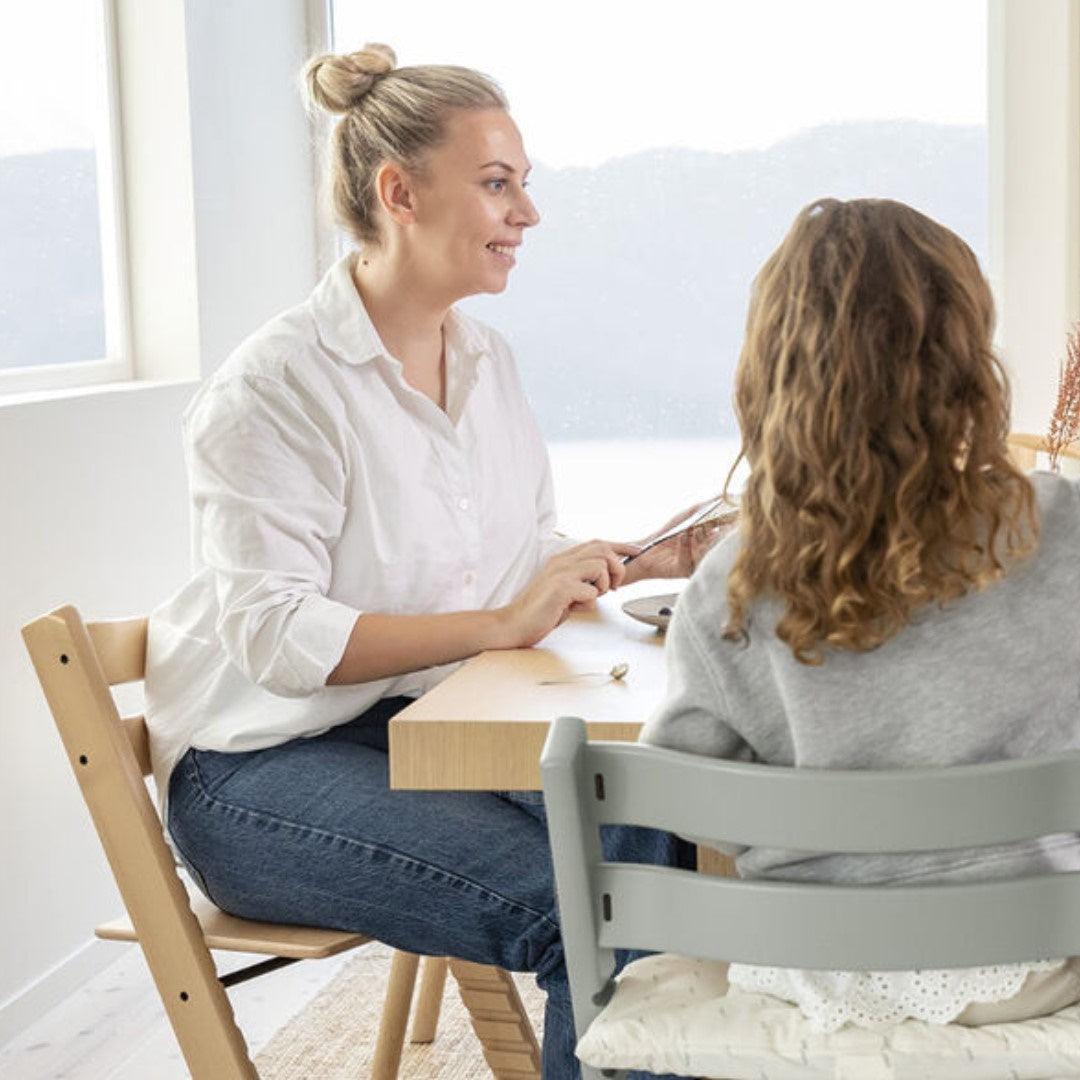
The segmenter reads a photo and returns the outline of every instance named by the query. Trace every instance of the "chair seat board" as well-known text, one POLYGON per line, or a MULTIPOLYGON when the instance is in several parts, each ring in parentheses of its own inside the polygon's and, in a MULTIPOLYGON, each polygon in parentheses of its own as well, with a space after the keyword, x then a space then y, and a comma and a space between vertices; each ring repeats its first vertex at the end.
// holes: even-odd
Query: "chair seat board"
MULTIPOLYGON (((333 956, 373 940, 363 935, 334 930, 250 921, 227 914, 202 897, 194 894, 191 898, 191 907, 202 929, 208 948, 300 959, 317 959, 333 956)), ((99 925, 94 932, 99 938, 123 941, 137 941, 137 936, 129 919, 124 917, 99 925)))

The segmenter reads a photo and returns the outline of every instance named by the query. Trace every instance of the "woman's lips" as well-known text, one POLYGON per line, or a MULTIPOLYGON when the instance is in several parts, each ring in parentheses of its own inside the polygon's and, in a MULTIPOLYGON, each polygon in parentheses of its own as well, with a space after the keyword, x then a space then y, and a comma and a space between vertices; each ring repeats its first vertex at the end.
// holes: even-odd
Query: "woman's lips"
POLYGON ((516 245, 493 243, 486 245, 488 251, 492 253, 495 257, 508 266, 513 266, 516 260, 515 255, 515 249, 516 245))

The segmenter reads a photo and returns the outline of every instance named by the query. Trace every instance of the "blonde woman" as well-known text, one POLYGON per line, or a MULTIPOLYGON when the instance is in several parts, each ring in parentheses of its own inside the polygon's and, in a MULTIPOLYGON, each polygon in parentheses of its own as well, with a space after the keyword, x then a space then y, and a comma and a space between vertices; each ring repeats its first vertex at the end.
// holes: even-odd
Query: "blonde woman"
MULTIPOLYGON (((633 545, 569 542, 557 536, 548 458, 505 341, 453 307, 463 296, 503 291, 537 212, 526 190, 530 164, 498 86, 474 71, 453 67, 396 68, 392 50, 375 44, 350 55, 318 57, 305 70, 311 100, 336 115, 334 194, 338 216, 359 247, 332 268, 307 301, 256 331, 199 390, 184 419, 199 571, 150 621, 147 717, 156 777, 172 842, 200 886, 223 909, 250 918, 336 927, 370 934, 398 948, 533 971, 549 996, 542 1054, 546 1079, 574 1077, 573 1029, 542 805, 492 794, 390 792, 387 785, 387 721, 446 675, 454 663, 485 649, 524 647, 541 640, 573 607, 635 577, 687 572, 686 552, 660 547, 623 566, 633 545)), ((624 859, 671 862, 689 855, 672 837, 622 829, 606 838, 624 859)))
MULTIPOLYGON (((1009 397, 1005 376, 992 351, 993 304, 974 255, 955 234, 905 205, 886 200, 825 200, 805 208, 755 280, 736 383, 736 405, 750 476, 743 496, 741 527, 707 557, 680 599, 669 634, 670 696, 641 734, 647 743, 708 755, 800 767, 845 769, 962 764, 1080 749, 1080 492, 1075 482, 1047 474, 1021 475, 1008 458, 1009 397)), ((794 1001, 819 1029, 894 1023, 906 1018, 975 1024, 1043 1015, 1080 1000, 1080 961, 1034 961, 972 970, 905 972, 822 972, 730 965, 730 986, 794 1001)), ((971 880, 1080 869, 1080 841, 1072 834, 972 851, 870 856, 744 849, 736 861, 744 877, 905 884, 933 880, 971 880)))

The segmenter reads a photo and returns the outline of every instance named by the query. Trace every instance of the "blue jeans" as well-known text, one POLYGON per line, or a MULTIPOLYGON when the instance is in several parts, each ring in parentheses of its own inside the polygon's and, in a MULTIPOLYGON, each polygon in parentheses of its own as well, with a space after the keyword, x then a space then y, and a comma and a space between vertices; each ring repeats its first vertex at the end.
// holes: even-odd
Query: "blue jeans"
MULTIPOLYGON (((367 934, 396 948, 422 954, 453 956, 514 971, 534 971, 547 999, 542 1055, 544 1080, 571 1080, 579 1075, 573 1021, 542 802, 538 793, 419 792, 388 789, 387 721, 410 700, 390 697, 358 718, 311 739, 297 739, 265 750, 232 753, 190 749, 174 770, 169 787, 168 829, 182 859, 206 895, 223 910, 251 919, 329 927, 367 934)), ((693 849, 668 833, 622 827, 606 830, 605 857, 631 861, 693 866, 693 849)))

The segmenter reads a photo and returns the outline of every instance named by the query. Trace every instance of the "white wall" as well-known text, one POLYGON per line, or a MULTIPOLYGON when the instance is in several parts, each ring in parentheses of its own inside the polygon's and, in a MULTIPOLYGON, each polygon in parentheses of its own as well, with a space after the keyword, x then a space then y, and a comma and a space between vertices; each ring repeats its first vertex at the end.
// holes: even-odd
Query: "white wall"
POLYGON ((0 758, 6 765, 0 791, 0 858, 6 887, 0 890, 0 917, 4 943, 0 977, 1 1001, 84 944, 94 923, 121 911, 85 808, 18 634, 20 624, 68 600, 94 614, 122 616, 142 611, 184 578, 188 552, 183 466, 175 432, 191 384, 181 386, 103 393, 0 409, 0 503, 4 508, 4 527, 0 537, 0 609, 5 615, 0 642, 0 758))
POLYGON ((205 0, 119 0, 121 44, 174 50, 156 64, 130 65, 123 86, 125 183, 145 195, 169 146, 190 141, 189 174, 158 202, 143 197, 128 239, 133 274, 137 273, 134 327, 139 371, 186 375, 189 379, 0 405, 0 751, 0 1043, 111 956, 118 945, 85 952, 94 924, 120 914, 118 897, 17 631, 23 622, 66 601, 95 616, 121 616, 145 611, 183 582, 188 570, 188 514, 178 421, 199 372, 210 372, 239 340, 276 311, 304 299, 316 279, 312 163, 308 127, 293 79, 308 49, 305 5, 294 0, 263 0, 224 5, 205 0), (143 107, 177 65, 185 66, 191 85, 186 109, 173 86, 169 110, 143 107), (188 248, 179 249, 174 220, 189 220, 188 248))

